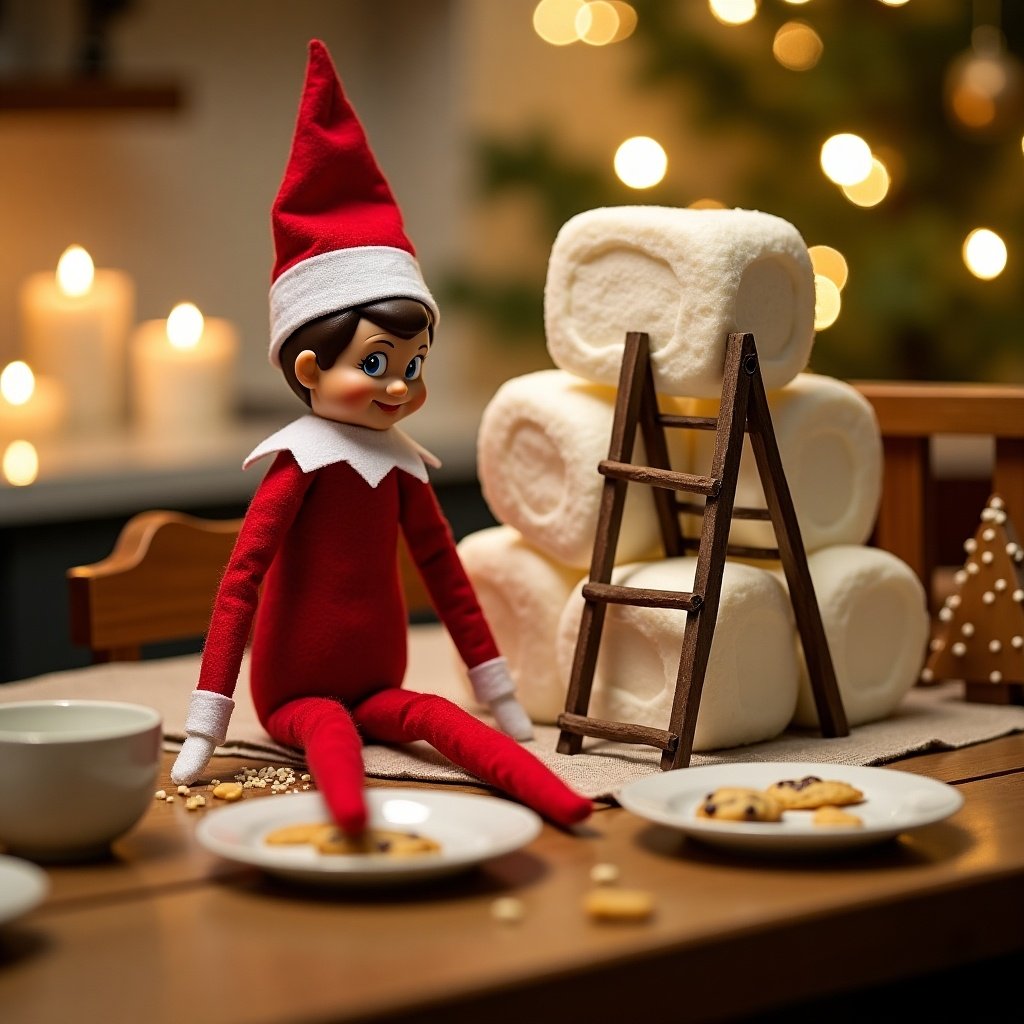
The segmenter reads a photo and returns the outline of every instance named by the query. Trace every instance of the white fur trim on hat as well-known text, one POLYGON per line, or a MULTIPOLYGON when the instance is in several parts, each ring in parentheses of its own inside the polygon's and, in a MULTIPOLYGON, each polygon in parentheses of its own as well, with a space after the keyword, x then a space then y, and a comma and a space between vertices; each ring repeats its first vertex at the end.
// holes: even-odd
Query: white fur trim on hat
POLYGON ((322 316, 354 306, 391 298, 411 298, 422 302, 433 312, 435 327, 439 320, 439 310, 424 282, 416 259, 405 250, 388 246, 364 246, 330 251, 303 260, 280 275, 270 288, 270 362, 278 367, 280 346, 300 326, 322 316))

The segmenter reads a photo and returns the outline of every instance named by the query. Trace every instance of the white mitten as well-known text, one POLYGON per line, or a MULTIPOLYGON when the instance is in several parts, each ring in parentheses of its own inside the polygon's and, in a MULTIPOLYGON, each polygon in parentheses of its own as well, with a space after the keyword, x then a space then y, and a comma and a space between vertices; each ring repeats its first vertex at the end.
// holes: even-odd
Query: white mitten
POLYGON ((212 691, 196 690, 191 695, 189 709, 185 725, 186 739, 171 770, 171 781, 177 785, 186 785, 197 779, 206 767, 215 749, 226 737, 228 724, 235 702, 230 698, 212 691))
POLYGON ((515 697, 515 685, 508 668, 507 661, 502 655, 469 669, 469 677, 475 697, 490 709, 500 729, 517 741, 533 739, 533 728, 529 717, 515 697))
POLYGON ((534 734, 530 717, 514 695, 510 695, 491 701, 490 708, 501 731, 520 742, 532 739, 534 734))

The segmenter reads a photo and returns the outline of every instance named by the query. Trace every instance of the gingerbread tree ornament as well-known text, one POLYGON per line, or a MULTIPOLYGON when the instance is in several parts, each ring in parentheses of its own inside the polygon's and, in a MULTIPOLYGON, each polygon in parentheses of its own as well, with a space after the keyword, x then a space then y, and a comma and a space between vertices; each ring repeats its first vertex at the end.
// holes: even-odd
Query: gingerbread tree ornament
POLYGON ((931 643, 930 653, 921 677, 924 682, 945 679, 964 680, 966 700, 979 702, 1024 704, 1024 552, 1001 498, 993 495, 981 515, 981 522, 974 536, 965 541, 966 562, 954 577, 956 589, 947 599, 939 614, 940 627, 931 643))

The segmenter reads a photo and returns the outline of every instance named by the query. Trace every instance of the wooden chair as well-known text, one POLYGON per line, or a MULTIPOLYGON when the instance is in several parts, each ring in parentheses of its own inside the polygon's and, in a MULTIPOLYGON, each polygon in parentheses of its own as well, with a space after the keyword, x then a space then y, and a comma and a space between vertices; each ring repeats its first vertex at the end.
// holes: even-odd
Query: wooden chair
POLYGON ((1018 523, 1024 522, 1024 387, 1005 385, 871 381, 854 381, 853 385, 871 402, 879 422, 884 448, 884 470, 881 505, 874 536, 874 544, 897 555, 916 572, 936 604, 937 539, 936 534, 937 515, 936 486, 931 464, 931 448, 937 435, 979 435, 994 438, 995 456, 990 492, 1001 495, 1012 518, 1018 523))
MULTIPOLYGON (((89 648, 96 662, 139 660, 144 646, 201 638, 207 629, 217 587, 243 520, 213 520, 165 510, 151 510, 137 514, 124 525, 110 555, 100 561, 71 568, 67 573, 70 599, 71 633, 73 643, 89 648)), ((432 611, 429 598, 403 543, 399 553, 402 579, 410 615, 418 616, 432 611)))

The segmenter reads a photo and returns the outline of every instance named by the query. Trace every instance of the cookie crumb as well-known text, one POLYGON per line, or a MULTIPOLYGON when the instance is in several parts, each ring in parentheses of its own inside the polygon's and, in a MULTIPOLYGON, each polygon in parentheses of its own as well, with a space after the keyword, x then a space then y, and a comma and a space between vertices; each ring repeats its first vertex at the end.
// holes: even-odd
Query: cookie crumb
POLYGON ((593 883, 597 885, 608 885, 617 882, 620 876, 620 872, 617 865, 610 863, 599 863, 592 866, 590 873, 590 878, 593 883))
POLYGON ((654 911, 654 901, 653 894, 646 890, 624 889, 603 886, 590 891, 584 898, 584 910, 592 920, 606 922, 642 922, 651 917, 654 911))
POLYGON ((525 916, 525 906, 521 899, 513 897, 502 897, 493 901, 491 905, 491 916, 497 921, 504 923, 519 923, 525 916))

